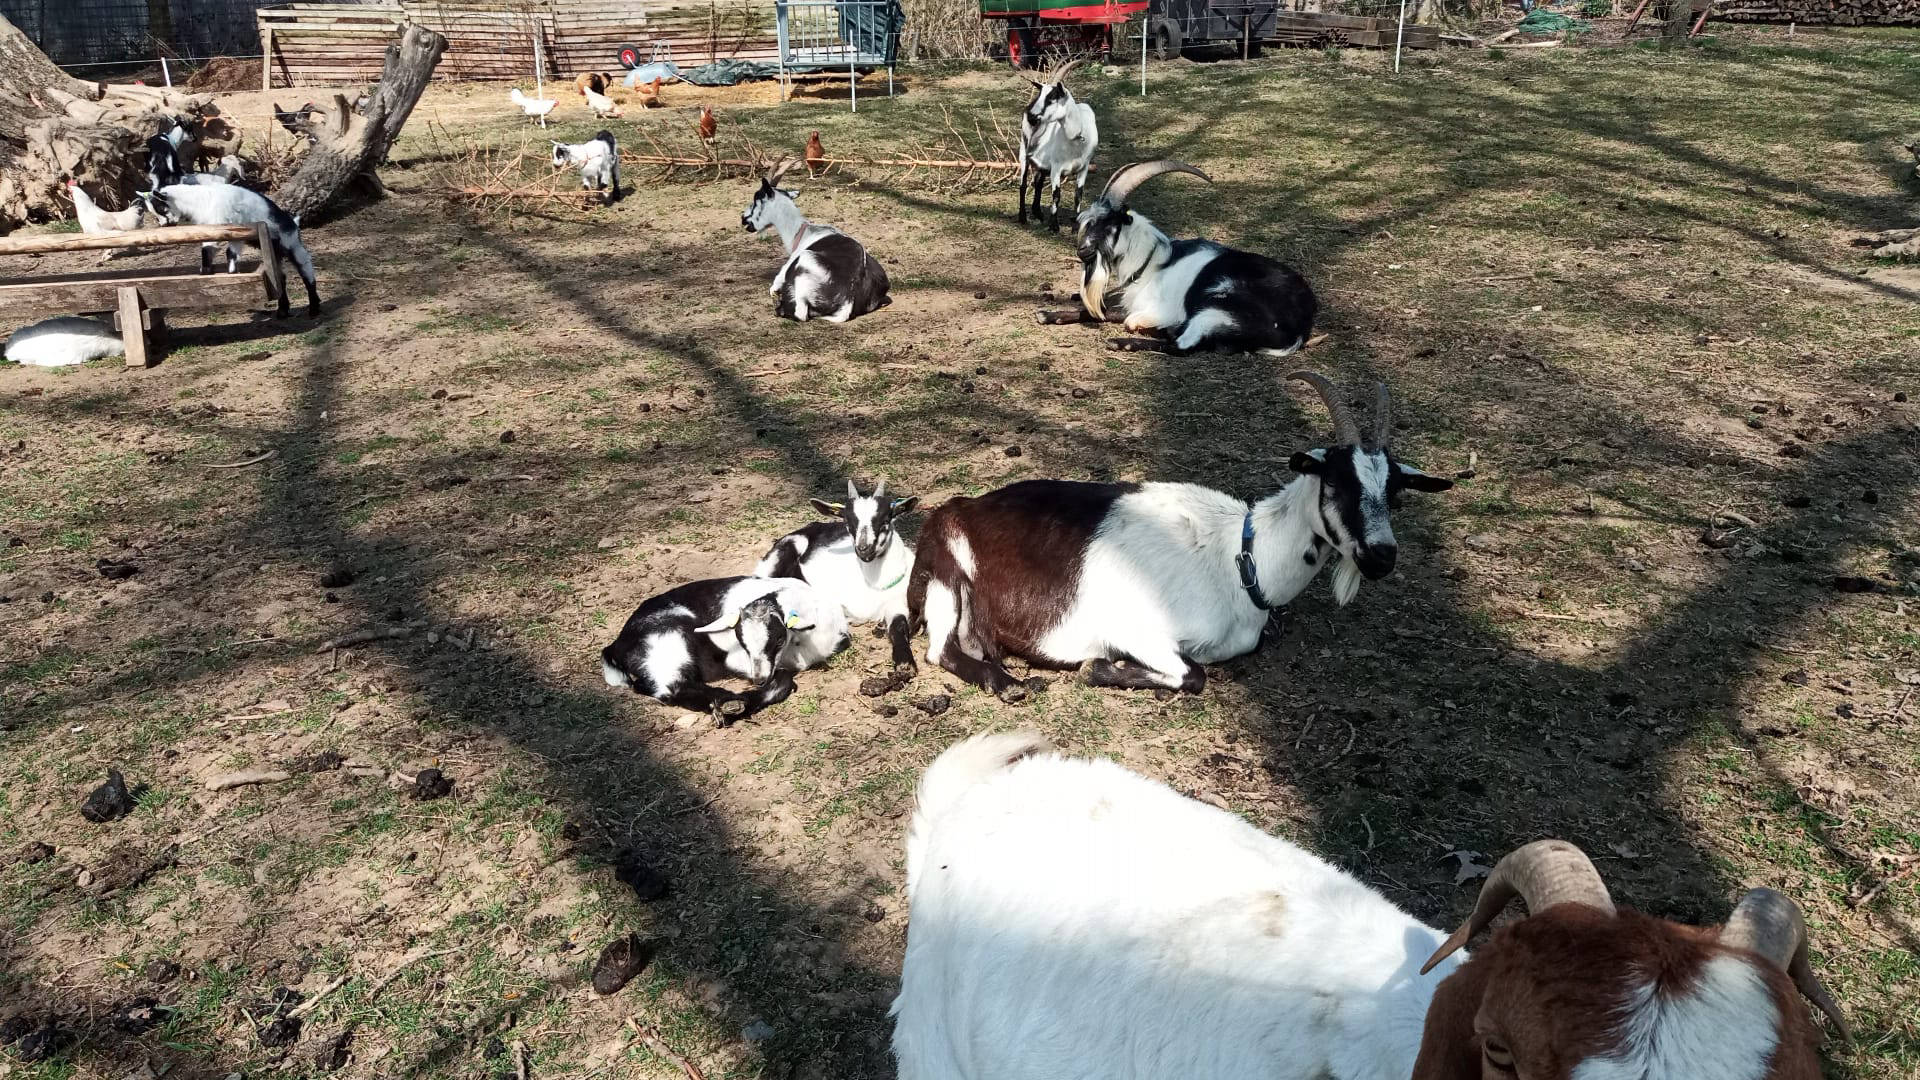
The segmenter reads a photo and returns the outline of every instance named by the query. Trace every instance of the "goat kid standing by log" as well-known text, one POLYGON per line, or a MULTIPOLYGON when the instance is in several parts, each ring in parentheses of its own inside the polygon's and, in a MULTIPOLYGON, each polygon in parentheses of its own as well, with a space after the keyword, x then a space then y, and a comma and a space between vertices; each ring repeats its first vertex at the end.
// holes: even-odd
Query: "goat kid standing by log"
POLYGON ((1128 164, 1112 174, 1100 198, 1078 218, 1078 254, 1082 264, 1081 307, 1037 314, 1040 323, 1119 321, 1129 332, 1157 334, 1154 338, 1118 338, 1110 344, 1118 350, 1181 353, 1206 350, 1286 356, 1304 346, 1311 332, 1318 303, 1308 282, 1293 269, 1269 257, 1201 239, 1172 240, 1143 215, 1127 208, 1127 199, 1143 182, 1170 172, 1184 172, 1212 182, 1203 172, 1181 161, 1165 160, 1128 164))
POLYGON ((742 214, 743 227, 749 232, 776 229, 789 255, 775 276, 769 290, 776 300, 776 315, 804 322, 815 317, 838 323, 890 304, 888 277, 883 267, 859 242, 836 229, 808 221, 796 206, 797 191, 777 187, 780 180, 794 166, 791 161, 780 163, 764 175, 749 207, 742 214))
POLYGON ((1074 214, 1077 219, 1098 141, 1096 117, 1090 106, 1077 101, 1064 85, 1065 76, 1085 60, 1073 60, 1051 72, 1045 79, 1038 79, 1022 70, 1018 73, 1036 89, 1021 118, 1018 220, 1023 226, 1028 220, 1026 194, 1029 172, 1033 179, 1032 211, 1036 221, 1040 214, 1040 178, 1045 173, 1051 189, 1052 203, 1049 227, 1057 233, 1060 225, 1060 190, 1064 177, 1074 177, 1074 214))
POLYGON ((1389 452, 1388 391, 1380 384, 1372 439, 1366 444, 1346 404, 1324 375, 1299 370, 1288 377, 1313 385, 1333 417, 1336 444, 1298 452, 1290 460, 1297 477, 1278 492, 1251 505, 1216 489, 1185 483, 1105 484, 1030 479, 972 498, 954 498, 930 513, 920 535, 907 595, 910 626, 927 628, 929 661, 1011 702, 1027 694, 1001 663, 1011 653, 1040 668, 1075 669, 1085 662, 1090 686, 1200 692, 1206 665, 1254 650, 1272 612, 1296 596, 1327 566, 1334 563, 1333 596, 1343 606, 1356 595, 1362 578, 1378 580, 1394 570, 1397 552, 1388 509, 1401 490, 1446 491, 1452 481, 1427 475, 1389 452))

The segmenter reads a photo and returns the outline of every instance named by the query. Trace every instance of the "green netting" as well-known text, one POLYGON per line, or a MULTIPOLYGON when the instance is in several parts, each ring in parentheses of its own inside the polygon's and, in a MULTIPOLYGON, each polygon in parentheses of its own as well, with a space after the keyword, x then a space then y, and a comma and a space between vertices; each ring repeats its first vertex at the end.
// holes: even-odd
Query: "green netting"
POLYGON ((1574 18, 1540 8, 1536 8, 1528 13, 1517 25, 1518 30, 1528 33, 1554 33, 1558 32, 1581 33, 1591 30, 1591 25, 1587 20, 1574 18))

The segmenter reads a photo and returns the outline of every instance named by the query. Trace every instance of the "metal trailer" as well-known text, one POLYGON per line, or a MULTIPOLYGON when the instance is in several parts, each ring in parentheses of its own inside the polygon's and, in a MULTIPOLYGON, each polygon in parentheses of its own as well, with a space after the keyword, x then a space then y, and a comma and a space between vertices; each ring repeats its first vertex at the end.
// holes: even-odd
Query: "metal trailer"
POLYGON ((783 101, 790 95, 793 75, 847 72, 853 105, 857 111, 857 84, 859 72, 885 69, 888 73, 888 94, 893 93, 893 76, 905 15, 900 0, 776 0, 777 36, 783 101))
POLYGON ((1106 54, 1112 49, 1114 28, 1126 22, 1133 15, 1147 10, 1150 0, 1107 0, 1091 3, 1086 0, 980 0, 981 18, 1005 23, 1005 50, 1009 61, 1018 67, 1036 67, 1043 52, 1071 55, 1106 54))
POLYGON ((1164 60, 1179 57, 1185 48, 1200 46, 1235 46, 1243 58, 1259 55, 1261 41, 1275 32, 1281 7, 1277 0, 1152 0, 1148 16, 1148 51, 1154 58, 1164 60))

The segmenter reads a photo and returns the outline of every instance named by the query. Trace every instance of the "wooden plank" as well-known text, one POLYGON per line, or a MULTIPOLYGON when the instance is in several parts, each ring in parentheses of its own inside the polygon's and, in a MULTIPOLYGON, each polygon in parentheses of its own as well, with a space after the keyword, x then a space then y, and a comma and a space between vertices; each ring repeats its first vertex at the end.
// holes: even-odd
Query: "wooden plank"
POLYGON ((260 30, 262 43, 262 83, 261 90, 266 91, 272 89, 272 71, 274 52, 274 32, 272 28, 264 26, 260 30))
POLYGON ((265 286, 259 264, 248 262, 239 273, 203 275, 194 270, 129 277, 118 275, 72 275, 66 280, 35 280, 0 282, 0 311, 12 316, 121 310, 123 292, 134 292, 141 303, 150 308, 251 308, 257 305, 259 293, 265 286))
POLYGON ((0 237, 0 255, 29 254, 136 247, 160 247, 183 244, 254 239, 255 227, 249 224, 204 226, 188 225, 136 230, 101 235, 61 234, 0 237))
POLYGON ((278 252, 272 243, 270 231, 266 223, 262 222, 256 225, 256 242, 261 254, 260 268, 262 280, 267 292, 269 301, 277 301, 285 295, 285 276, 278 252))
POLYGON ((117 289, 116 302, 127 367, 144 369, 150 365, 147 347, 147 336, 142 317, 142 303, 140 289, 134 286, 124 286, 117 289))

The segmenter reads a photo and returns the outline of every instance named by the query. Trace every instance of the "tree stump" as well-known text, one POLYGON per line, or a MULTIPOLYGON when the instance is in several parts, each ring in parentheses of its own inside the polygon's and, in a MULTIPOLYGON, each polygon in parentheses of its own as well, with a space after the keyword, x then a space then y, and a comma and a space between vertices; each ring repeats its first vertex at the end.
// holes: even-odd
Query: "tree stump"
POLYGON ((301 114, 292 129, 314 140, 294 174, 270 194, 271 199, 290 214, 309 218, 333 203, 350 186, 361 182, 377 193, 383 191, 373 168, 383 161, 423 92, 449 42, 442 34, 409 23, 400 40, 388 46, 381 78, 373 89, 364 115, 355 113, 344 96, 335 94, 330 104, 301 114))
POLYGON ((69 77, 4 16, 0 16, 0 129, 0 233, 32 220, 68 217, 72 208, 60 186, 63 174, 77 178, 102 205, 112 210, 126 205, 140 179, 145 140, 163 121, 193 118, 207 111, 210 98, 145 87, 106 86, 69 77))

